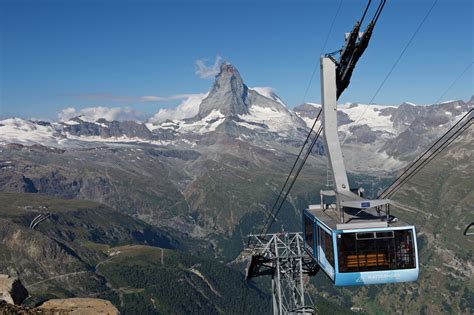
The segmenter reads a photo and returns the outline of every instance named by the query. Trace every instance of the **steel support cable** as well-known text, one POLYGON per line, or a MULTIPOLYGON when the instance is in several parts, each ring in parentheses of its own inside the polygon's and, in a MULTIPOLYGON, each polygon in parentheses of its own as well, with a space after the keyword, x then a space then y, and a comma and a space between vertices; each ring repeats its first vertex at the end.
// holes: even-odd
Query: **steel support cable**
POLYGON ((314 76, 318 68, 319 62, 319 58, 323 53, 325 49, 331 33, 332 33, 333 28, 338 15, 342 6, 343 0, 340 0, 338 7, 334 16, 332 20, 331 25, 326 36, 325 40, 317 61, 314 67, 308 84, 305 90, 302 102, 304 104, 305 101, 310 88, 311 87, 314 76))
POLYGON ((457 132, 457 136, 453 138, 445 145, 433 155, 430 159, 426 161, 426 163, 419 168, 414 171, 410 176, 406 178, 403 183, 402 183, 395 189, 391 192, 390 192, 389 196, 393 196, 399 189, 411 179, 439 154, 447 148, 453 142, 458 138, 456 137, 462 134, 462 133, 468 129, 472 125, 472 121, 470 121, 469 125, 458 133, 457 132))
MULTIPOLYGON (((266 234, 271 227, 294 184, 306 161, 322 131, 322 126, 320 126, 305 155, 302 162, 298 168, 294 178, 291 183, 276 212, 273 214, 273 208, 264 226, 264 228, 260 234, 266 234), (265 227, 268 225, 268 228, 265 227)), ((245 314, 245 310, 247 295, 248 293, 244 286, 243 288, 244 292, 242 292, 241 314, 245 314)), ((321 112, 320 110, 317 117, 305 142, 306 143, 309 139, 312 134, 317 121, 318 121, 321 112)), ((304 148, 303 146, 292 168, 293 171, 295 167, 304 148)), ((283 192, 285 186, 289 179, 292 172, 291 171, 290 174, 286 181, 282 191, 283 192)), ((274 206, 275 208, 277 203, 276 202, 274 206)), ((276 200, 280 199, 280 197, 276 200)))
POLYGON ((381 192, 377 198, 378 199, 384 196, 391 188, 398 181, 409 172, 410 172, 413 167, 426 155, 440 142, 442 141, 445 136, 446 136, 460 124, 465 118, 469 116, 473 110, 472 108, 464 115, 436 141, 427 149, 425 150, 423 154, 410 164, 410 166, 403 171, 390 185, 385 190, 381 192))
POLYGON ((458 81, 458 80, 462 78, 463 76, 469 69, 473 64, 474 63, 472 60, 461 73, 451 84, 441 95, 436 101, 434 104, 439 104, 439 103, 442 99, 451 89, 458 81))
MULTIPOLYGON (((313 145, 314 139, 313 139, 304 156, 302 160, 298 160, 299 164, 294 175, 290 173, 290 179, 292 175, 293 177, 288 187, 285 186, 282 190, 281 195, 281 199, 279 198, 272 209, 270 214, 267 219, 260 234, 267 234, 268 230, 267 226, 271 226, 276 219, 276 215, 277 215, 281 206, 285 201, 301 169, 303 164, 304 164, 306 159, 307 159, 308 151, 312 149, 313 145)), ((315 137, 317 137, 318 130, 315 137)))
MULTIPOLYGON (((279 208, 274 216, 273 212, 276 207, 280 198, 283 194, 283 192, 300 158, 303 151, 311 136, 312 135, 317 122, 318 121, 322 110, 320 110, 304 143, 292 167, 288 176, 272 209, 264 225, 264 227, 265 232, 260 234, 265 234, 268 230, 267 228, 265 231, 265 227, 268 223, 270 219, 271 221, 269 228, 272 225, 279 211, 279 208)), ((241 296, 242 296, 241 303, 241 314, 245 314, 246 298, 247 300, 248 288, 246 291, 245 284, 242 289, 241 296)), ((302 167, 298 167, 297 174, 290 187, 282 202, 283 204, 288 194, 292 187, 302 167)), ((322 127, 320 127, 317 132, 315 139, 319 137, 322 127)), ((314 145, 315 141, 313 140, 310 146, 310 153, 314 145)), ((305 162, 308 154, 306 153, 304 158, 303 165, 305 162)), ((250 242, 250 237, 248 241, 250 242)))
POLYGON ((321 112, 321 110, 320 110, 312 126, 310 131, 307 136, 305 141, 302 146, 298 155, 285 181, 275 202, 272 208, 264 226, 266 225, 271 218, 271 216, 284 192, 286 186, 301 156, 313 132, 317 122, 319 119, 321 112))
MULTIPOLYGON (((322 54, 326 46, 338 15, 342 6, 342 4, 343 0, 340 0, 340 1, 335 14, 333 18, 329 29, 324 42, 323 46, 321 50, 320 55, 322 54)), ((315 127, 316 123, 318 120, 322 109, 321 109, 316 118, 304 144, 303 145, 292 169, 293 170, 300 156, 303 151, 306 144, 315 127)), ((318 63, 317 62, 312 72, 309 82, 307 86, 304 94, 302 103, 304 103, 306 99, 307 95, 308 92, 313 80, 315 74, 318 67, 318 63)), ((272 219, 271 213, 267 220, 272 219)), ((244 298, 243 304, 245 304, 246 296, 246 294, 244 298)), ((272 222, 273 222, 275 218, 273 218, 272 222)), ((289 177, 288 177, 286 182, 285 183, 287 182, 289 177)), ((291 175, 291 170, 290 173, 291 175)))
MULTIPOLYGON (((297 158, 294 163, 287 178, 273 207, 272 208, 264 226, 271 220, 271 214, 279 200, 288 181, 306 145, 312 133, 322 111, 320 110, 306 139, 299 153, 297 158)), ((343 0, 340 0, 339 4, 337 8, 324 42, 320 54, 321 55, 325 49, 336 20, 342 6, 343 0)), ((317 69, 318 63, 316 63, 305 91, 302 102, 303 103, 305 102, 308 92, 317 69)))
POLYGON ((460 135, 470 127, 474 118, 472 117, 461 126, 450 136, 424 160, 404 178, 397 184, 392 188, 384 195, 387 197, 393 195, 397 191, 407 182, 436 157, 440 153, 445 149, 460 135))
POLYGON ((472 125, 473 118, 471 118, 462 126, 457 130, 455 134, 454 134, 443 143, 441 147, 434 151, 432 155, 428 158, 418 167, 396 187, 392 191, 387 194, 387 196, 390 196, 397 192, 401 187, 420 171, 445 149, 465 131, 472 125))
POLYGON ((322 128, 320 126, 320 128, 317 135, 314 139, 307 151, 303 160, 303 161, 298 168, 298 169, 290 185, 290 186, 286 192, 275 213, 270 216, 271 221, 270 221, 265 224, 261 234, 266 234, 273 224, 275 222, 276 218, 291 191, 303 167, 307 160, 309 155, 313 149, 316 142, 319 137, 319 135, 321 132, 322 128))
POLYGON ((277 207, 281 197, 284 195, 284 192, 288 182, 292 176, 293 172, 297 165, 300 160, 301 155, 312 134, 313 134, 314 128, 316 124, 319 119, 321 112, 322 111, 320 111, 317 116, 309 133, 304 144, 301 149, 290 171, 289 175, 288 175, 284 184, 276 200, 264 225, 264 228, 272 218, 273 217, 273 213, 277 207))
POLYGON ((372 0, 369 0, 367 5, 362 16, 360 20, 360 24, 362 24, 364 19, 365 19, 366 14, 370 6, 372 0))
MULTIPOLYGON (((260 234, 264 234, 268 232, 276 218, 276 217, 284 203, 292 188, 296 180, 308 157, 317 141, 322 130, 322 126, 318 132, 318 133, 307 152, 305 157, 297 172, 295 177, 290 185, 290 187, 285 195, 282 200, 275 214, 273 214, 274 208, 272 208, 271 212, 264 226, 265 233, 260 234), (265 228, 267 225, 269 220, 271 220, 267 228, 265 228)), ((322 49, 320 55, 322 54, 325 48, 333 28, 334 24, 339 12, 342 5, 342 0, 341 0, 337 10, 330 27, 329 31, 327 35, 322 49)), ((385 6, 386 0, 382 0, 377 8, 376 12, 372 21, 375 23, 379 17, 384 6, 385 6)), ((298 155, 297 159, 293 165, 292 170, 287 178, 278 198, 273 207, 275 207, 278 203, 281 195, 285 187, 298 160, 300 155, 298 155)), ((305 91, 303 102, 306 99, 307 93, 310 87, 316 71, 318 65, 316 65, 311 76, 309 83, 305 91)), ((362 16, 361 21, 362 22, 367 12, 371 2, 370 0, 367 5, 362 16)), ((320 111, 306 140, 308 140, 318 119, 321 112, 320 111)), ((301 153, 304 148, 304 145, 300 152, 301 153)), ((305 144, 307 143, 305 140, 305 144)))
MULTIPOLYGON (((412 42, 429 16, 439 0, 434 0, 434 1, 422 20, 414 32, 393 64, 391 68, 379 86, 366 107, 362 113, 359 117, 355 122, 355 124, 361 120, 365 114, 370 104, 372 104, 374 100, 394 70, 405 53, 412 42)), ((341 143, 341 147, 344 144, 347 138, 347 135, 345 135, 341 143)))
POLYGON ((416 168, 395 187, 386 195, 393 195, 398 189, 415 175, 422 169, 430 162, 440 153, 455 140, 458 139, 456 138, 471 126, 473 118, 471 118, 452 135, 442 143, 442 145, 438 148, 428 157, 416 168))
POLYGON ((386 1, 387 0, 382 0, 379 5, 377 9, 375 15, 374 13, 374 18, 371 20, 375 23, 376 23, 385 5, 386 1))
POLYGON ((299 175, 305 164, 305 163, 313 149, 323 129, 322 126, 320 126, 311 144, 306 153, 304 158, 297 171, 294 178, 293 179, 280 204, 275 213, 271 216, 271 220, 266 228, 266 226, 265 226, 262 234, 266 234, 273 224, 276 218, 293 187, 299 175))
POLYGON ((471 109, 460 119, 447 131, 436 141, 420 156, 413 162, 412 162, 408 168, 393 181, 382 193, 381 192, 377 198, 377 199, 386 196, 386 194, 399 180, 403 180, 403 178, 401 177, 408 176, 406 173, 411 172, 413 167, 416 167, 416 164, 435 147, 438 143, 442 141, 444 137, 445 137, 461 123, 472 111, 472 109, 471 109))

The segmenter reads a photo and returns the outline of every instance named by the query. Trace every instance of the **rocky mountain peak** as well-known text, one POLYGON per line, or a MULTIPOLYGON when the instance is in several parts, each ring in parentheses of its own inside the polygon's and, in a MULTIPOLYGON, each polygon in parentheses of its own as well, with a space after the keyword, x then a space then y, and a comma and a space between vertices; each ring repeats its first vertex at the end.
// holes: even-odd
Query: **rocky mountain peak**
POLYGON ((472 95, 470 99, 467 103, 470 104, 474 104, 474 95, 472 95))
POLYGON ((198 117, 203 118, 209 115, 213 111, 218 111, 227 116, 242 115, 248 113, 247 96, 248 92, 248 88, 244 83, 237 69, 229 63, 225 62, 221 64, 219 73, 216 77, 215 81, 207 98, 204 99, 200 106, 198 117))

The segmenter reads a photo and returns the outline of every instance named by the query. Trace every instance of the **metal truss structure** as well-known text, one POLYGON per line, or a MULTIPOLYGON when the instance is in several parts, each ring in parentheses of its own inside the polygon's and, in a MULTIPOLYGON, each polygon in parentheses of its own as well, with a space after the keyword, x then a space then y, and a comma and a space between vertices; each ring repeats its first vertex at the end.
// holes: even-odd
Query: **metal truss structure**
POLYGON ((249 235, 249 242, 246 251, 250 256, 246 272, 246 279, 249 279, 260 276, 271 275, 272 281, 273 314, 277 315, 296 314, 311 314, 315 312, 312 303, 307 304, 305 299, 304 282, 304 274, 312 275, 316 274, 319 268, 306 252, 304 248, 304 242, 301 233, 291 233, 283 232, 275 234, 249 235))

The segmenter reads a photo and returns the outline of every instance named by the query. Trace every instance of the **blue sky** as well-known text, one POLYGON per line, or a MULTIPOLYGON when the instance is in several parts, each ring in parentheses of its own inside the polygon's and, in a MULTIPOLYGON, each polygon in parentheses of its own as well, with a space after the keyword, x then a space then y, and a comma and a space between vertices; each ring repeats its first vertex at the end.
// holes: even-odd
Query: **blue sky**
MULTIPOLYGON (((252 1, 84 1, 44 1, 0 0, 0 88, 0 117, 13 116, 55 119, 60 111, 67 107, 81 108, 98 106, 127 107, 150 114, 179 103, 180 95, 207 92, 213 79, 203 79, 196 74, 197 60, 211 66, 218 55, 237 67, 248 86, 271 86, 289 106, 298 105, 302 100, 339 1, 258 0, 252 1)), ((383 104, 399 104, 406 101, 422 104, 434 103, 452 82, 473 61, 473 0, 439 0, 425 24, 374 101, 383 104)), ((351 84, 339 102, 368 102, 433 2, 429 0, 388 0, 368 48, 355 71, 351 84)), ((326 47, 325 52, 337 50, 343 43, 343 34, 351 29, 366 4, 366 0, 344 0, 326 47)), ((473 93, 472 66, 442 99, 469 99, 473 93)), ((305 101, 320 102, 318 69, 305 101)))

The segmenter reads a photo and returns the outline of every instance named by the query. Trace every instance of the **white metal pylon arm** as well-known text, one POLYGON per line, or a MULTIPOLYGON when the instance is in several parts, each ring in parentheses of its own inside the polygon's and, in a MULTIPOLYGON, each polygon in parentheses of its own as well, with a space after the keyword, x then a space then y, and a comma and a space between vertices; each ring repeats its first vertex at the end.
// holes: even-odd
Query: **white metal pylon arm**
POLYGON ((343 159, 343 157, 338 135, 337 127, 337 111, 336 88, 336 64, 332 58, 324 56, 325 57, 321 57, 321 85, 322 107, 322 120, 327 156, 332 172, 333 179, 336 192, 350 191, 346 170, 343 159))

